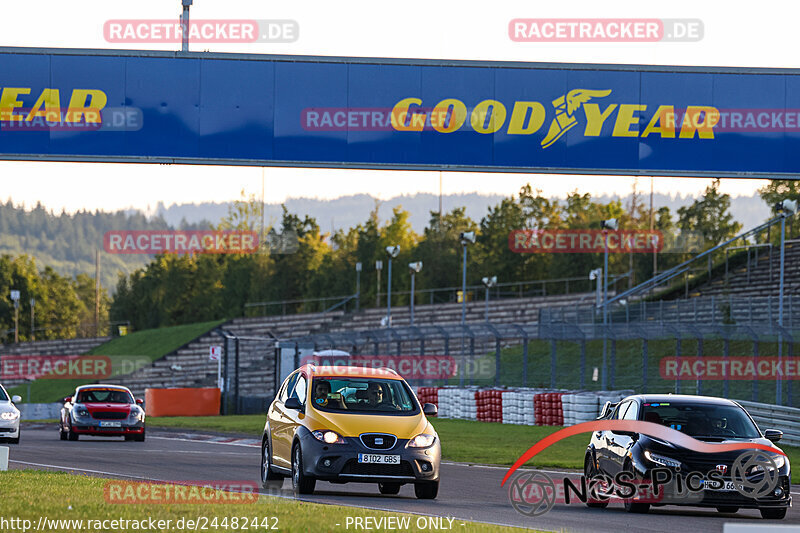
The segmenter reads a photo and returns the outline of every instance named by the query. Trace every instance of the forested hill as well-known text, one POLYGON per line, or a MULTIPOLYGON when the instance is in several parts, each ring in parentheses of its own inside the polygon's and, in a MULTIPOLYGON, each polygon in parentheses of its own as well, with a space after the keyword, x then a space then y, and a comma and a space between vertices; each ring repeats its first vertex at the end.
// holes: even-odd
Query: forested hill
MULTIPOLYGON (((95 268, 95 249, 101 250, 101 284, 112 293, 120 271, 127 273, 145 265, 152 257, 145 255, 113 255, 103 252, 103 235, 110 230, 132 230, 167 229, 172 227, 161 217, 149 218, 137 211, 97 212, 82 211, 72 214, 51 212, 40 204, 31 209, 13 205, 12 199, 0 204, 0 256, 5 254, 15 256, 26 254, 35 258, 39 269, 49 266, 62 275, 72 276, 81 273, 87 273, 93 277, 95 268)), ((208 223, 184 224, 184 229, 208 229, 208 223)))

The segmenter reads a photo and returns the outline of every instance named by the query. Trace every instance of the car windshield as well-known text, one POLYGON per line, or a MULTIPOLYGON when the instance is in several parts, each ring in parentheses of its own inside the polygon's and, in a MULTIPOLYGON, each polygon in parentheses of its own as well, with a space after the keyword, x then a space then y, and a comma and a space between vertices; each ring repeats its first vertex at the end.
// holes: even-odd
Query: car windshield
POLYGON ((2 386, 0 386, 0 401, 8 401, 9 398, 8 397, 6 393, 6 392, 2 386))
POLYGON ((313 380, 311 402, 316 409, 327 411, 361 413, 399 414, 404 415, 419 413, 419 408, 406 384, 400 380, 372 378, 330 378, 318 377, 313 380))
POLYGON ((737 406, 694 403, 652 402, 642 404, 641 420, 658 423, 682 432, 693 437, 722 438, 755 438, 760 437, 759 431, 744 411, 737 406))
POLYGON ((135 402, 128 391, 103 389, 92 389, 88 390, 82 390, 78 392, 77 403, 111 403, 130 404, 135 402))

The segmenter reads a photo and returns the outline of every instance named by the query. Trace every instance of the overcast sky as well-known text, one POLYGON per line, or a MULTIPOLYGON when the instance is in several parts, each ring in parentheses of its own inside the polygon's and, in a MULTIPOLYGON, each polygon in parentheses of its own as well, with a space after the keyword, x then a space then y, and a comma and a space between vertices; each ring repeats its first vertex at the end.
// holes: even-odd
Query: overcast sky
MULTIPOLYGON (((412 0, 401 2, 349 1, 343 2, 317 1, 278 2, 237 0, 194 0, 192 19, 293 19, 299 23, 300 39, 290 44, 194 44, 193 51, 460 59, 773 67, 799 67, 797 22, 800 3, 793 1, 750 2, 680 1, 656 4, 651 2, 578 0, 568 2, 412 0), (704 37, 698 42, 551 44, 511 42, 507 25, 512 18, 689 18, 703 21, 704 37)), ((1 197, 31 205, 39 201, 55 210, 145 208, 163 200, 166 204, 237 199, 242 189, 261 197, 262 169, 213 166, 0 162, 1 197)), ((109 19, 177 19, 181 0, 83 0, 79 2, 40 0, 33 5, 25 2, 5 3, 1 46, 156 49, 177 50, 180 44, 155 45, 106 43, 102 26, 109 19)), ((327 198, 363 192, 383 198, 414 192, 439 192, 439 172, 422 172, 267 168, 264 173, 268 203, 301 196, 327 198)), ((634 177, 622 177, 460 173, 443 173, 443 192, 514 193, 528 181, 548 195, 562 195, 574 189, 592 193, 629 194, 634 177)), ((655 178, 655 189, 662 192, 697 193, 707 186, 709 179, 655 178)), ((723 190, 732 194, 752 194, 763 181, 724 179, 723 190)), ((638 178, 639 189, 649 190, 650 178, 638 178)))

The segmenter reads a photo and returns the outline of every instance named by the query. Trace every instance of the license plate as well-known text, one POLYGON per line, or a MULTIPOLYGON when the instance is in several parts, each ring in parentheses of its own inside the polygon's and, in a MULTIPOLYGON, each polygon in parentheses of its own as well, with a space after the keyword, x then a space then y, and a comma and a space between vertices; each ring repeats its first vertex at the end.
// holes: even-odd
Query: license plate
POLYGON ((710 484, 704 488, 708 491, 723 492, 732 492, 737 491, 736 485, 731 481, 724 481, 722 487, 714 487, 710 484))
POLYGON ((118 421, 101 421, 100 423, 100 427, 121 427, 122 423, 118 421))
POLYGON ((400 464, 400 455, 388 455, 366 454, 358 454, 358 462, 361 463, 388 464, 400 464))

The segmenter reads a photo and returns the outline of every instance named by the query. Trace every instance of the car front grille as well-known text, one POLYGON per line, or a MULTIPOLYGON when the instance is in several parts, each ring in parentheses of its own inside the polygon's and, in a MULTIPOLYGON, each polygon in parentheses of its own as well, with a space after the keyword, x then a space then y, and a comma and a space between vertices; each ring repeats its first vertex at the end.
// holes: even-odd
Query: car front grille
POLYGON ((96 412, 92 413, 92 417, 99 420, 122 420, 128 418, 128 412, 123 412, 103 411, 101 412, 96 412))
POLYGON ((360 436, 360 440, 365 447, 375 450, 389 450, 393 448, 397 442, 397 438, 395 435, 379 433, 365 433, 360 436))
POLYGON ((382 476, 403 476, 414 477, 413 468, 409 462, 403 461, 399 464, 377 464, 367 463, 365 464, 359 463, 354 458, 346 462, 340 474, 347 474, 371 476, 379 477, 382 476))

